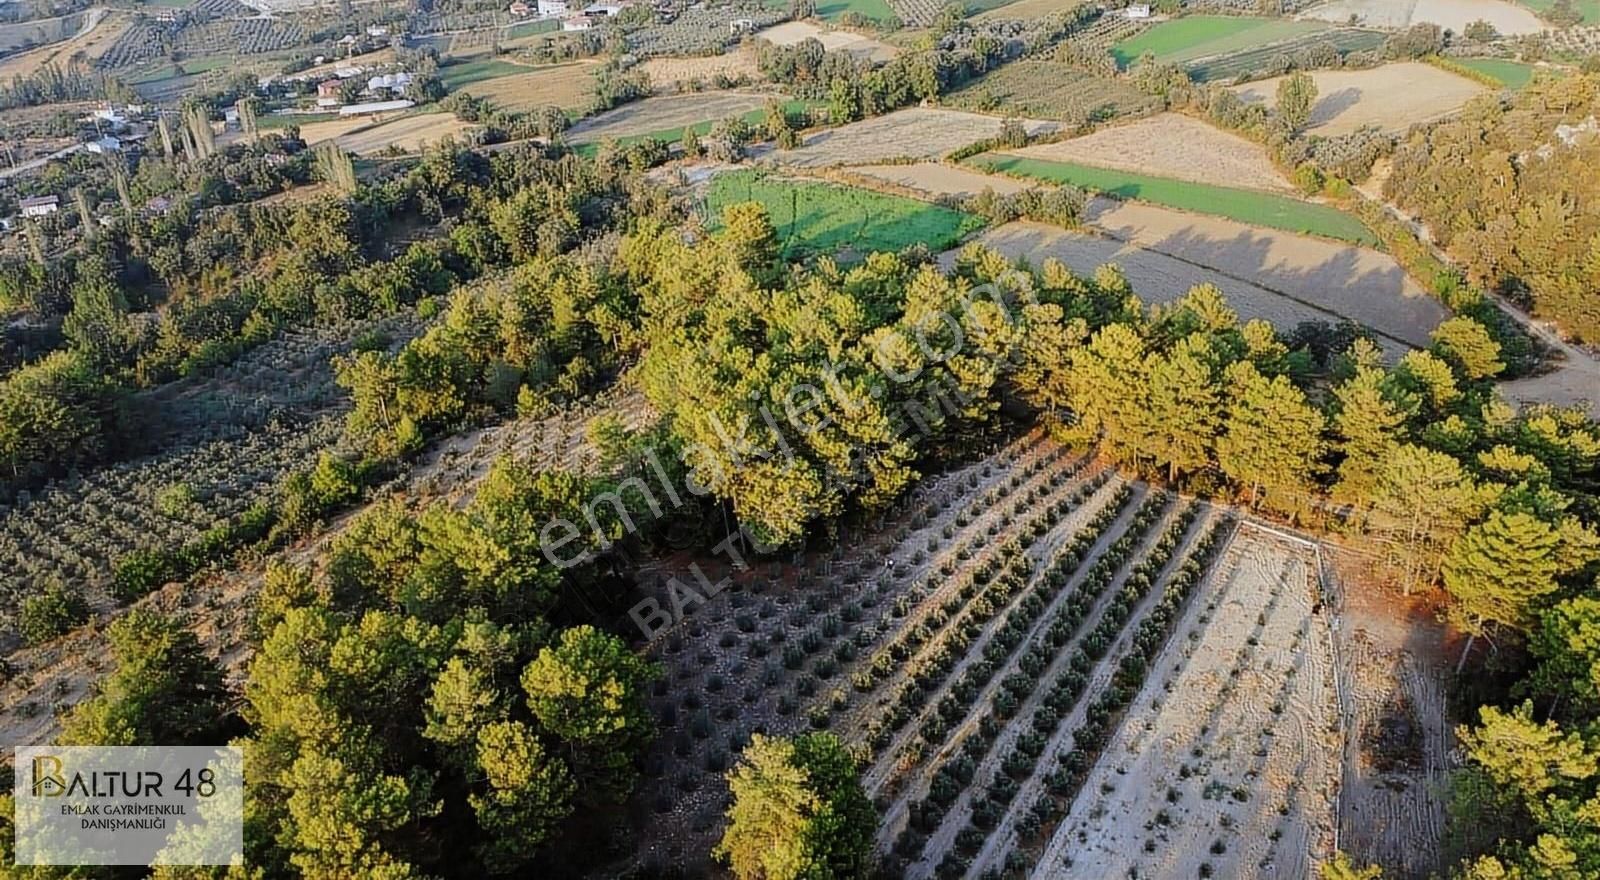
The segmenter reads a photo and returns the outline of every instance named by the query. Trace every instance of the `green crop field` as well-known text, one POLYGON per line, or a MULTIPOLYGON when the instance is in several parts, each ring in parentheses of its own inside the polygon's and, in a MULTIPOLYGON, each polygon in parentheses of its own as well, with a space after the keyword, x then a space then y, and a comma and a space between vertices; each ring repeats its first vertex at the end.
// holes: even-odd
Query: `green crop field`
POLYGON ((1160 63, 1178 63, 1267 45, 1330 29, 1328 23, 1234 16, 1216 16, 1194 15, 1161 23, 1112 47, 1112 53, 1120 65, 1126 67, 1147 53, 1153 54, 1160 63))
POLYGON ((1335 208, 1263 192, 1216 186, 1081 165, 1000 154, 983 154, 968 161, 988 170, 1055 183, 1070 184, 1119 198, 1141 200, 1173 208, 1224 217, 1236 221, 1298 233, 1305 233, 1366 245, 1377 244, 1377 239, 1358 219, 1335 208))
POLYGON ((487 58, 471 61, 464 61, 443 65, 439 69, 440 80, 447 90, 454 91, 471 84, 494 78, 529 72, 535 69, 530 66, 515 64, 494 58, 487 58))
MULTIPOLYGON (((1589 25, 1600 24, 1600 0, 1571 0, 1572 7, 1583 16, 1583 23, 1589 25)), ((1540 14, 1546 13, 1556 6, 1557 0, 1518 0, 1520 4, 1529 8, 1540 14)))
POLYGON ((1534 66, 1509 60, 1492 58, 1452 58, 1450 60, 1474 71, 1491 77, 1507 88, 1516 89, 1524 88, 1532 79, 1535 71, 1534 66))
POLYGON ((976 216, 919 201, 841 185, 780 178, 752 171, 722 173, 712 180, 705 201, 708 217, 716 224, 727 205, 749 201, 760 202, 767 210, 787 253, 832 253, 847 247, 859 252, 896 251, 916 243, 924 243, 933 251, 947 250, 984 223, 976 216))
MULTIPOLYGON (((869 19, 882 22, 898 18, 885 0, 819 0, 816 6, 816 16, 831 21, 836 21, 848 12, 854 11, 869 19)), ((763 5, 769 8, 786 10, 790 8, 789 0, 765 0, 763 5)))

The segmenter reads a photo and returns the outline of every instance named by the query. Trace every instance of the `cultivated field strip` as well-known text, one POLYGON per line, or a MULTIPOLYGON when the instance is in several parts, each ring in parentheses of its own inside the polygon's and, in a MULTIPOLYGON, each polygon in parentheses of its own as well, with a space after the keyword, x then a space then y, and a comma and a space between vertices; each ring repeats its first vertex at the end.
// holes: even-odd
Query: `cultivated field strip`
POLYGON ((1085 577, 1093 604, 1092 619, 1085 619, 1085 603, 1070 610, 1072 618, 1052 626, 1052 638, 1035 656, 1047 661, 1035 674, 1010 677, 1014 707, 1009 712, 997 701, 996 712, 1011 719, 991 745, 972 748, 970 757, 981 761, 970 776, 971 783, 932 833, 919 862, 912 865, 906 877, 958 877, 966 873, 972 859, 995 844, 995 833, 1007 829, 1012 817, 1037 802, 1028 789, 1043 771, 1040 761, 1070 728, 1063 724, 1112 677, 1107 654, 1189 530, 1195 514, 1193 507, 1173 508, 1169 497, 1161 495, 1147 500, 1131 528, 1095 561, 1085 577), (1136 553, 1140 561, 1129 572, 1136 553), (1069 643, 1064 636, 1078 634, 1069 643))
POLYGON ((1316 631, 1322 624, 1314 561, 1309 550, 1244 527, 1229 547, 1224 564, 1207 580, 1205 602, 1193 601, 1175 629, 1187 633, 1185 640, 1168 642, 1150 668, 1162 679, 1162 687, 1144 686, 1115 733, 1097 740, 1104 749, 1041 858, 1035 876, 1245 877, 1310 876, 1332 850, 1333 794, 1337 787, 1337 712, 1327 640, 1316 631))
MULTIPOLYGON (((667 673, 656 684, 652 702, 662 734, 644 758, 645 781, 635 798, 636 807, 662 816, 661 834, 643 842, 642 852, 664 863, 678 863, 710 850, 728 802, 718 779, 753 732, 786 735, 809 729, 860 726, 878 709, 858 707, 872 696, 887 700, 894 678, 869 673, 872 654, 910 631, 940 632, 944 626, 928 621, 1002 544, 1017 540, 1027 521, 1022 513, 1046 498, 1065 497, 1079 485, 1083 461, 1036 431, 977 464, 937 479, 888 510, 865 541, 838 540, 834 550, 790 563, 770 562, 737 572, 703 602, 690 605, 683 620, 656 638, 650 651, 667 673)), ((641 578, 665 583, 670 576, 703 591, 730 572, 728 567, 702 558, 703 581, 685 554, 667 564, 643 569, 641 578)))
MULTIPOLYGON (((1118 575, 1107 592, 1111 599, 1095 627, 1083 639, 1088 663, 1075 656, 1069 668, 1080 675, 1078 689, 1074 702, 1065 706, 1036 704, 1028 708, 1030 728, 1045 740, 1032 755, 1016 749, 1002 766, 1008 773, 1027 772, 1007 806, 994 822, 985 842, 967 866, 967 874, 976 877, 989 869, 1002 870, 1019 866, 1025 856, 1018 846, 1022 828, 1033 838, 1050 816, 1038 809, 1042 803, 1053 803, 1051 787, 1066 782, 1043 756, 1056 754, 1058 766, 1075 751, 1084 758, 1079 737, 1084 717, 1093 712, 1108 690, 1124 687, 1133 650, 1150 651, 1149 641, 1165 637, 1164 617, 1158 611, 1164 604, 1181 601, 1181 593, 1173 593, 1173 576, 1188 566, 1191 578, 1198 579, 1200 559, 1208 556, 1219 518, 1216 512, 1196 502, 1179 502, 1164 520, 1158 536, 1144 547, 1139 559, 1126 574, 1118 575)), ((1059 658, 1045 676, 1060 694, 1064 669, 1059 658)), ((959 876, 960 862, 954 862, 948 876, 959 876)))
MULTIPOLYGON (((902 625, 893 640, 873 655, 868 679, 855 679, 855 689, 867 694, 878 693, 884 684, 893 684, 888 697, 876 699, 846 731, 862 732, 870 748, 881 749, 912 718, 928 687, 956 672, 967 656, 992 635, 998 615, 1020 591, 1028 563, 1019 532, 1026 534, 1032 524, 1017 521, 1022 512, 1036 506, 1053 507, 1082 502, 1084 487, 1104 480, 1098 473, 1085 484, 1071 483, 1076 466, 1041 481, 1024 481, 1006 490, 1020 493, 1011 510, 990 521, 983 530, 954 545, 954 553, 941 562, 936 576, 945 578, 943 585, 926 594, 932 575, 926 575, 890 612, 918 609, 916 626, 902 625)), ((996 486, 983 499, 995 498, 1002 488, 996 486)))
MULTIPOLYGON (((1088 642, 1106 621, 1108 609, 1114 604, 1116 573, 1132 552, 1141 547, 1171 501, 1163 493, 1145 494, 1140 505, 1125 515, 1107 519, 1078 539, 1053 565, 1050 574, 1064 588, 1060 602, 1041 618, 1030 635, 1028 650, 1017 653, 1016 662, 1008 665, 998 687, 986 693, 979 705, 988 709, 981 723, 976 716, 967 727, 959 755, 949 758, 929 783, 926 799, 908 806, 910 824, 896 843, 897 856, 912 859, 925 858, 910 865, 906 876, 919 876, 942 854, 948 856, 953 838, 967 833, 960 827, 981 801, 968 795, 977 779, 998 780, 1021 737, 1030 743, 1043 741, 1035 734, 1023 734, 1019 720, 1032 717, 1045 697, 1038 685, 1096 651, 1088 642), (922 846, 923 832, 932 834, 922 846), (1002 727, 995 719, 1011 723, 1002 727), (1092 620, 1094 629, 1084 629, 1092 620)), ((940 862, 941 876, 949 867, 940 862)))
POLYGON ((929 697, 921 710, 886 746, 874 750, 876 759, 863 776, 869 792, 882 796, 887 785, 892 795, 903 781, 894 777, 909 772, 927 751, 942 744, 947 734, 960 735, 970 720, 951 731, 952 723, 962 721, 969 707, 978 706, 996 685, 991 682, 999 664, 1024 641, 1030 625, 1042 619, 1048 603, 1054 604, 1066 580, 1050 576, 1060 553, 1055 549, 1070 531, 1092 545, 1107 522, 1116 519, 1132 498, 1134 491, 1120 481, 1110 482, 1103 473, 1083 485, 1069 504, 1056 503, 1053 514, 1063 519, 1061 535, 1050 529, 1024 553, 1026 582, 1007 612, 1005 621, 968 647, 964 656, 952 673, 952 684, 937 703, 929 697), (916 749, 908 751, 914 740, 923 740, 916 749), (1052 567, 1043 566, 1047 554, 1051 557, 1052 567))

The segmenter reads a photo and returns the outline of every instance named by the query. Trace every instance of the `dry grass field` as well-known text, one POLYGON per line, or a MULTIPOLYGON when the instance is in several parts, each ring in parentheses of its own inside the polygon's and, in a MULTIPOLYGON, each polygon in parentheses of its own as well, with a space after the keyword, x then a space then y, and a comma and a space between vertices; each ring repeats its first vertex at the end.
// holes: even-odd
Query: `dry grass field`
POLYGON ((1288 192, 1293 188, 1275 168, 1260 145, 1182 114, 1166 113, 1104 128, 1082 137, 1007 152, 1040 159, 1071 162, 1168 177, 1200 183, 1288 192))
POLYGON ((841 169, 845 174, 857 176, 914 192, 925 198, 936 199, 941 196, 966 197, 976 195, 988 188, 999 194, 1009 194, 1030 188, 1029 182, 1013 178, 985 174, 955 165, 933 162, 894 164, 853 166, 841 169))
POLYGON ((420 153, 425 146, 434 144, 448 136, 457 136, 473 127, 449 113, 428 113, 406 116, 368 128, 337 136, 337 143, 346 150, 364 155, 380 153, 395 148, 404 153, 420 153))
POLYGON ((69 39, 36 48, 0 59, 0 81, 9 82, 13 77, 30 75, 49 65, 64 66, 76 59, 91 61, 97 59, 112 46, 133 20, 128 13, 92 9, 80 32, 69 39))
MULTIPOLYGON (((872 164, 899 158, 934 159, 966 145, 998 136, 1004 121, 998 117, 945 109, 927 108, 908 108, 846 125, 809 134, 798 149, 785 151, 767 150, 760 154, 781 164, 806 167, 825 167, 843 164, 872 164)), ((1054 129, 1054 123, 1026 119, 1025 124, 1030 134, 1054 129)))
POLYGON ((1477 20, 1489 21, 1503 36, 1536 33, 1545 27, 1533 12, 1526 8, 1504 0, 1331 0, 1303 12, 1304 16, 1342 24, 1355 16, 1360 23, 1378 27, 1399 28, 1418 23, 1433 23, 1459 34, 1470 23, 1477 20))
POLYGON ((653 57, 637 67, 648 75, 652 88, 659 92, 681 90, 696 81, 709 85, 719 76, 735 79, 744 78, 754 80, 760 77, 754 50, 747 46, 724 54, 701 57, 653 57))
POLYGON ((900 53, 898 48, 863 35, 841 30, 826 30, 810 22, 787 22, 757 32, 755 36, 781 46, 793 45, 809 38, 817 38, 827 51, 844 51, 877 62, 887 61, 900 53))
MULTIPOLYGON (((1472 98, 1490 91, 1486 86, 1420 62, 1402 62, 1365 70, 1320 70, 1310 72, 1317 85, 1317 100, 1312 110, 1309 130, 1314 134, 1332 136, 1347 134, 1369 125, 1391 132, 1403 131, 1417 123, 1428 122, 1453 114, 1472 98)), ((1238 86, 1233 90, 1248 102, 1275 102, 1279 77, 1238 86)))
POLYGON ((632 102, 581 121, 573 126, 564 136, 569 143, 578 144, 599 141, 607 137, 623 137, 667 130, 743 114, 763 107, 770 96, 751 93, 733 92, 713 92, 648 98, 632 102))
POLYGON ((565 110, 580 111, 589 107, 593 100, 593 71, 596 65, 586 60, 478 81, 462 87, 461 91, 488 100, 502 110, 520 112, 552 104, 565 110))
POLYGON ((1182 878, 1310 877, 1334 852, 1335 808, 1343 743, 1328 611, 1320 594, 1318 561, 1310 546, 1276 537, 1247 524, 1241 526, 1226 555, 1191 602, 1172 639, 1151 665, 1152 673, 1042 856, 1035 876, 1182 878))
POLYGON ((300 126, 300 136, 308 145, 335 138, 341 138, 359 130, 371 127, 403 115, 404 111, 370 116, 343 117, 335 119, 306 123, 300 126))

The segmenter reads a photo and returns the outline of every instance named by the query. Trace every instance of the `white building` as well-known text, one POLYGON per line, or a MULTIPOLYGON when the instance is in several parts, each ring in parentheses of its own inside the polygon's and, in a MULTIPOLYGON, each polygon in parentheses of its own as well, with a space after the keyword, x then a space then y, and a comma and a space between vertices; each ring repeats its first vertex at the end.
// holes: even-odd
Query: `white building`
POLYGON ((121 151, 121 143, 118 138, 108 135, 103 135, 85 143, 85 147, 90 153, 103 154, 121 151))
POLYGON ((21 214, 24 217, 34 218, 46 216, 55 213, 59 207, 59 197, 54 195, 20 199, 19 205, 21 214))
POLYGON ((593 27, 593 20, 585 16, 579 15, 564 19, 562 22, 562 31, 587 31, 593 27))
POLYGON ((1147 19, 1151 17, 1151 6, 1147 4, 1135 4, 1127 7, 1125 11, 1126 18, 1131 19, 1147 19))
POLYGON ((569 5, 567 0, 537 0, 536 7, 538 14, 543 17, 565 16, 569 11, 569 5))
POLYGON ((340 108, 339 112, 341 116, 355 116, 382 113, 406 109, 414 106, 414 102, 409 100, 392 100, 386 101, 347 105, 340 108))
POLYGON ((583 14, 590 17, 613 17, 619 14, 622 9, 619 5, 603 3, 594 3, 584 9, 583 14))
POLYGON ((393 93, 403 92, 412 82, 412 74, 404 72, 398 72, 378 75, 371 77, 367 80, 367 91, 374 95, 377 95, 384 92, 393 93))

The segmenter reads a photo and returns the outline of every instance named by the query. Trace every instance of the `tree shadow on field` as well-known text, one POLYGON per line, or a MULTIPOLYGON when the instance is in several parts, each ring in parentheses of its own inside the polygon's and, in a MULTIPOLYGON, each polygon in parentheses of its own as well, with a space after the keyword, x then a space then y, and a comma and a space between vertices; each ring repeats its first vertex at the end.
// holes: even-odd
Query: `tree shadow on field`
POLYGON ((1312 126, 1322 125, 1332 121, 1345 111, 1355 106, 1362 100, 1363 92, 1360 88, 1346 87, 1323 96, 1313 105, 1308 122, 1312 126))

